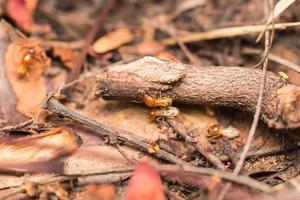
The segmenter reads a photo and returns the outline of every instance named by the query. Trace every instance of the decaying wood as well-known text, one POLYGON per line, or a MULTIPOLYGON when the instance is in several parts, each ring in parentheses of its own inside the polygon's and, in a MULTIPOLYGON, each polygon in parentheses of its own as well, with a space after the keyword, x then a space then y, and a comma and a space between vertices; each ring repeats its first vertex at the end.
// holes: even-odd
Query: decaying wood
MULTIPOLYGON (((165 96, 172 97, 175 103, 190 104, 205 104, 235 108, 254 113, 257 100, 262 70, 242 67, 208 66, 196 66, 164 61, 151 57, 145 57, 141 59, 124 65, 120 65, 112 67, 105 73, 98 76, 98 87, 99 91, 97 95, 107 100, 128 100, 138 102, 142 102, 142 96, 146 94, 160 95, 165 96)), ((268 72, 267 76, 263 101, 261 118, 269 127, 281 129, 284 128, 296 128, 300 127, 300 88, 290 84, 272 72, 268 72)))

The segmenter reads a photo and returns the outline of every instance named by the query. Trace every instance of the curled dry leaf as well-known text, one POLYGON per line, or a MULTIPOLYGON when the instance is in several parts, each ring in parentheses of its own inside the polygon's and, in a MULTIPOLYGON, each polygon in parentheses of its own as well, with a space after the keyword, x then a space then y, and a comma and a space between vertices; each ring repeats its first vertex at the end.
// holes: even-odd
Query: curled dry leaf
POLYGON ((5 69, 7 78, 15 95, 17 100, 16 105, 17 110, 27 116, 32 116, 36 113, 47 94, 47 87, 46 83, 42 74, 45 68, 49 66, 51 61, 47 56, 39 40, 31 39, 19 39, 9 45, 5 54, 5 69))
POLYGON ((121 46, 132 41, 134 38, 134 36, 130 30, 129 28, 124 27, 118 29, 103 36, 97 40, 95 42, 92 47, 93 51, 100 54, 103 53, 109 52, 110 51, 116 49, 121 46))
POLYGON ((7 3, 6 7, 7 13, 16 23, 17 25, 25 31, 30 32, 32 31, 33 23, 34 25, 33 18, 33 14, 36 8, 38 1, 39 0, 8 0, 7 3))
POLYGON ((140 164, 142 165, 137 166, 130 180, 127 193, 126 200, 141 200, 139 199, 148 200, 164 200, 166 199, 163 186, 161 182, 159 174, 148 164, 146 163, 140 164))
POLYGON ((76 56, 74 51, 70 48, 62 46, 53 46, 53 52, 54 56, 60 57, 61 61, 65 64, 64 65, 70 69, 73 69, 75 67, 76 63, 76 56))
POLYGON ((180 61, 172 54, 166 51, 161 51, 163 52, 159 52, 157 55, 157 58, 162 59, 160 60, 171 61, 180 63, 180 61))
MULTIPOLYGON (((58 159, 65 155, 69 154, 76 150, 79 146, 81 142, 78 136, 68 130, 61 128, 56 128, 52 130, 45 133, 34 136, 14 139, 10 137, 4 137, 0 138, 0 169, 4 170, 25 171, 45 171, 52 170, 57 171, 57 166, 50 166, 49 162, 58 159)), ((51 165, 55 165, 55 162, 51 162, 51 165)))

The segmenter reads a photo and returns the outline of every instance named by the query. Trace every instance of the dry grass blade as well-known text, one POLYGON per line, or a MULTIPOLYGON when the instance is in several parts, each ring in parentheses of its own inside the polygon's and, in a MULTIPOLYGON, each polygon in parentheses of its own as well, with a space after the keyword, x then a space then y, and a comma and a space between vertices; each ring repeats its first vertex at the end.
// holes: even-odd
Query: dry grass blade
MULTIPOLYGON (((266 29, 266 25, 246 25, 248 26, 231 27, 221 28, 209 31, 196 33, 190 33, 186 35, 179 36, 176 38, 169 38, 161 40, 160 42, 165 45, 175 45, 177 42, 177 40, 180 40, 181 42, 188 43, 200 41, 205 40, 210 40, 224 38, 240 36, 254 33, 258 33, 265 30, 271 30, 273 27, 273 25, 269 25, 266 29)), ((274 24, 274 29, 285 29, 291 27, 299 26, 300 22, 292 22, 288 23, 280 23, 274 24)))
POLYGON ((300 73, 300 66, 288 60, 273 54, 270 54, 269 57, 269 59, 280 64, 285 66, 299 73, 300 73))
MULTIPOLYGON (((296 72, 300 73, 300 66, 291 61, 277 55, 270 53, 269 56, 269 60, 276 62, 279 64, 280 64, 295 71, 296 72)), ((245 48, 243 51, 244 54, 261 54, 261 51, 259 50, 249 48, 245 48)))
POLYGON ((170 21, 177 17, 183 13, 189 10, 194 9, 205 4, 206 2, 206 0, 185 0, 183 1, 179 1, 179 2, 176 8, 172 13, 168 15, 168 21, 170 21))

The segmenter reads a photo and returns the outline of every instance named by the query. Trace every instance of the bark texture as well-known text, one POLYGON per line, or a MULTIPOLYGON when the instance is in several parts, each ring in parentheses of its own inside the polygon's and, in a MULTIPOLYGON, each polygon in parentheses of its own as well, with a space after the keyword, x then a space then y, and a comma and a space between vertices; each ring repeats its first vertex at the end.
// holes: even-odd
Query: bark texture
MULTIPOLYGON (((239 67, 211 66, 199 66, 187 65, 180 63, 163 61, 152 57, 145 57, 139 60, 123 65, 114 66, 105 73, 98 76, 98 87, 99 91, 97 95, 107 100, 126 100, 142 102, 142 96, 148 93, 165 96, 172 97, 175 103, 190 104, 206 104, 236 108, 253 113, 257 102, 259 88, 262 70, 258 69, 239 67)), ((279 128, 298 128, 300 125, 300 89, 296 86, 289 84, 272 72, 268 72, 266 82, 262 108, 262 118, 270 127, 279 128)))

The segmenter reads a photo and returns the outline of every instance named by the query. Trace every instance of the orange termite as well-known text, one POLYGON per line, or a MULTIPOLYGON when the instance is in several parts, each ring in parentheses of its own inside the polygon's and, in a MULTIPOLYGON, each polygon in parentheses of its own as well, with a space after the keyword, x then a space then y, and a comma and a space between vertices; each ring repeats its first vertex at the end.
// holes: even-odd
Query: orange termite
POLYGON ((219 125, 215 124, 208 128, 207 132, 208 134, 206 135, 210 138, 218 138, 222 136, 222 130, 223 128, 219 125))
POLYGON ((172 105, 173 101, 173 99, 169 97, 157 97, 150 95, 145 94, 143 97, 143 100, 145 104, 149 107, 167 107, 172 105))
POLYGON ((29 48, 27 52, 22 56, 22 60, 20 61, 20 65, 17 69, 16 72, 18 77, 21 78, 27 77, 30 69, 31 65, 34 64, 35 60, 35 50, 33 48, 29 48))
POLYGON ((207 136, 210 138, 218 138, 222 136, 226 137, 230 139, 235 138, 239 136, 239 131, 235 128, 232 126, 228 126, 227 128, 223 128, 223 127, 217 124, 213 125, 207 130, 207 136))

